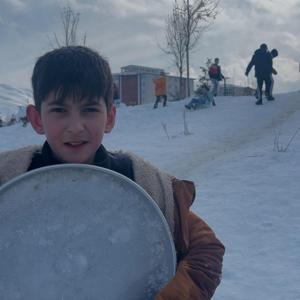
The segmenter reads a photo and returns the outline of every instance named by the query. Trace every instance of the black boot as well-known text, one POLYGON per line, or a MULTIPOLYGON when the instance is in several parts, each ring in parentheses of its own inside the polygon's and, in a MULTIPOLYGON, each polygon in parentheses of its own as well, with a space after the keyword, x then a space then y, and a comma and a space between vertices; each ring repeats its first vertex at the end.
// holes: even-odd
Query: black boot
POLYGON ((258 105, 262 105, 263 103, 262 104, 262 99, 260 99, 256 101, 255 104, 258 105))
POLYGON ((167 105, 167 95, 164 95, 163 98, 163 107, 166 107, 167 105))
POLYGON ((267 100, 270 101, 274 101, 276 99, 274 97, 270 95, 270 96, 267 97, 267 100))

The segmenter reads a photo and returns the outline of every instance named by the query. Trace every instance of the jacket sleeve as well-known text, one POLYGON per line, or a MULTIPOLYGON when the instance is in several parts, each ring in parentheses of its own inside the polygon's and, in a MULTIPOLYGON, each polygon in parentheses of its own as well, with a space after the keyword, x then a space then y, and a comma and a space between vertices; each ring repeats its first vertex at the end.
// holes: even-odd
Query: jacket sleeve
POLYGON ((273 70, 273 60, 271 55, 269 55, 269 65, 268 63, 269 67, 269 73, 272 74, 273 70))
POLYGON ((222 261, 225 249, 221 242, 218 240, 213 232, 206 223, 193 213, 188 210, 195 196, 195 189, 192 182, 175 180, 174 187, 174 195, 176 208, 175 213, 175 231, 174 236, 175 246, 177 253, 177 268, 176 273, 172 280, 162 289, 155 299, 158 300, 204 300, 211 299, 217 286, 219 285, 221 277, 222 261))
POLYGON ((251 70, 251 69, 255 63, 256 55, 255 57, 255 53, 252 57, 252 58, 248 65, 246 69, 245 75, 248 76, 248 75, 251 70))
POLYGON ((224 80, 225 77, 224 76, 222 73, 221 68, 221 66, 219 66, 219 81, 224 80))

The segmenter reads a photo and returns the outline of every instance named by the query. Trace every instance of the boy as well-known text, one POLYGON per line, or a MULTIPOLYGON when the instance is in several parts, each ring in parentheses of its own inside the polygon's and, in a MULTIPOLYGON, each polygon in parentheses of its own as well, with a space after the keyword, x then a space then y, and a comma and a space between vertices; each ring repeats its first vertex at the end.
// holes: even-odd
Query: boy
POLYGON ((165 107, 167 103, 166 83, 166 79, 165 74, 162 70, 159 77, 155 79, 153 79, 153 82, 155 86, 155 92, 156 100, 153 108, 155 109, 158 107, 158 103, 160 102, 162 96, 163 100, 163 106, 165 107))
POLYGON ((197 92, 197 96, 191 99, 191 100, 187 105, 186 103, 185 107, 190 110, 191 109, 197 110, 195 109, 202 107, 200 106, 204 106, 204 107, 210 104, 211 102, 213 105, 214 101, 214 98, 212 94, 209 89, 209 87, 205 84, 204 84, 195 92, 197 92))
MULTIPOLYGON (((221 71, 221 67, 219 64, 219 58, 215 58, 214 61, 214 62, 209 68, 209 77, 211 81, 212 85, 212 87, 211 91, 214 97, 215 96, 216 98, 217 94, 219 85, 219 81, 223 80, 224 79, 225 81, 225 78, 222 73, 221 71)), ((211 103, 215 106, 216 105, 214 101, 211 103)))
POLYGON ((0 185, 24 172, 45 166, 63 163, 76 163, 91 164, 110 169, 120 173, 135 181, 145 189, 159 205, 167 220, 172 232, 177 253, 177 267, 176 276, 156 295, 156 300, 210 299, 220 281, 224 247, 205 223, 188 209, 195 198, 195 189, 192 182, 179 180, 155 168, 148 163, 132 154, 123 152, 108 152, 102 144, 103 134, 111 132, 115 124, 116 110, 113 104, 113 85, 111 72, 108 63, 96 52, 88 48, 79 46, 72 46, 57 49, 47 53, 38 59, 33 71, 32 80, 33 93, 35 105, 29 105, 27 109, 27 115, 35 131, 39 134, 45 134, 47 140, 42 147, 31 146, 13 151, 5 152, 0 155, 0 185))

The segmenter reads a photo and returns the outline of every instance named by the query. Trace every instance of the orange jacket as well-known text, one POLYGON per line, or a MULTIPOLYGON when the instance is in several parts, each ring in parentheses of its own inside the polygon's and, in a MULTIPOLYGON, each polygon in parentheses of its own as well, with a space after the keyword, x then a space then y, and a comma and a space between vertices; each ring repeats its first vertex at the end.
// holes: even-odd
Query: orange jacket
POLYGON ((164 76, 160 76, 159 78, 153 80, 153 81, 155 85, 155 96, 159 96, 166 95, 166 78, 164 76))

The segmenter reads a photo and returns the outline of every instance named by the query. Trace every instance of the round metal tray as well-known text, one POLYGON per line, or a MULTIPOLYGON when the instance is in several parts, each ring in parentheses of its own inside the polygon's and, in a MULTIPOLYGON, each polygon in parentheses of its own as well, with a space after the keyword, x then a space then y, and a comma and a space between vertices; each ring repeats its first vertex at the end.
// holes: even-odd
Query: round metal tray
POLYGON ((153 299, 156 294, 175 274, 176 258, 172 237, 167 224, 160 210, 151 197, 139 186, 127 178, 115 172, 95 166, 72 164, 65 164, 42 168, 26 173, 10 181, 0 188, 0 293, 6 300, 21 299, 65 300, 70 299, 139 300, 153 299))

